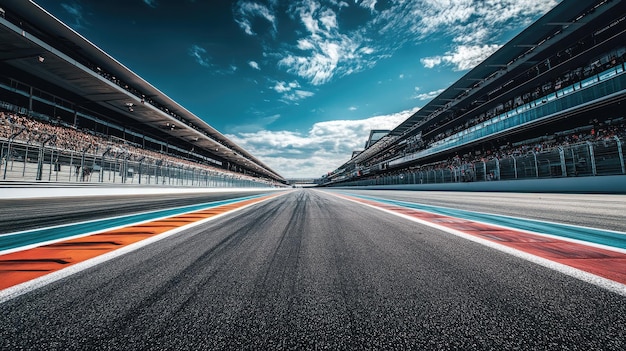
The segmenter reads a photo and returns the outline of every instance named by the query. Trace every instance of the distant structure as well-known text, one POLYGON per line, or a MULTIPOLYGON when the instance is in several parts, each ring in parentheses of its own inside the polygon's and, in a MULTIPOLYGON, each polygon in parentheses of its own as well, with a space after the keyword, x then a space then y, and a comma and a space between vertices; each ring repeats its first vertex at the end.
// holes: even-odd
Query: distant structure
POLYGON ((390 130, 371 130, 368 139, 365 144, 365 149, 369 148, 372 145, 381 139, 389 134, 390 130))
POLYGON ((443 183, 608 175, 626 175, 626 135, 624 101, 626 97, 626 1, 595 0, 589 1, 563 0, 562 2, 474 68, 390 132, 371 131, 365 150, 321 178, 326 186, 341 186, 443 183))
POLYGON ((291 178, 287 180, 289 185, 293 186, 294 187, 310 187, 315 186, 319 184, 319 182, 317 179, 309 178, 291 178))

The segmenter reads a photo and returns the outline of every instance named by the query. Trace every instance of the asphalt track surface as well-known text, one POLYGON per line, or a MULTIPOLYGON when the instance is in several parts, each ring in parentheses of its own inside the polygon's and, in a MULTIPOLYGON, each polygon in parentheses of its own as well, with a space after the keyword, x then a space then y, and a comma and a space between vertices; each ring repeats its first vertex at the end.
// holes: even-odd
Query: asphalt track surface
POLYGON ((613 195, 579 194, 537 193, 459 192, 425 191, 351 190, 344 190, 351 193, 402 201, 474 211, 549 221, 575 225, 588 226, 602 229, 626 232, 626 195, 617 194, 613 195))
MULTIPOLYGON (((0 350, 148 349, 161 350, 242 349, 260 350, 279 349, 446 349, 469 350, 553 349, 566 350, 626 350, 626 298, 555 271, 459 237, 333 196, 325 191, 302 188, 188 230, 0 304, 0 350)), ((591 226, 602 227, 590 214, 572 217, 570 210, 555 210, 549 201, 533 205, 538 208, 532 216, 562 217, 591 226), (540 213, 553 211, 554 215, 540 213)), ((519 213, 520 202, 501 195, 496 211, 519 213)), ((607 226, 620 228, 618 211, 614 216, 607 226)), ((416 196, 404 193, 387 193, 391 196, 416 196)), ((421 200, 451 203, 455 200, 421 200)))
POLYGON ((201 193, 142 195, 104 196, 59 198, 15 199, 0 199, 0 234, 37 228, 45 226, 51 226, 123 215, 208 202, 216 201, 265 193, 265 191, 233 192, 226 191, 217 193, 201 193))

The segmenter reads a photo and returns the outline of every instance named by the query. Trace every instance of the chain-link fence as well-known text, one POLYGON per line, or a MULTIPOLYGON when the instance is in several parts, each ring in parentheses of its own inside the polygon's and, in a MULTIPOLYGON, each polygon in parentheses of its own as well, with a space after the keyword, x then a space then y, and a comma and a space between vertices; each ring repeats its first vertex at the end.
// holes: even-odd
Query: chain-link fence
POLYGON ((0 140, 0 180, 56 182, 155 185, 205 187, 223 188, 232 187, 266 187, 270 184, 247 176, 222 172, 200 166, 195 167, 185 164, 178 164, 148 157, 130 159, 129 154, 106 155, 96 155, 86 152, 67 151, 45 146, 45 142, 36 145, 10 140, 0 140))
POLYGON ((397 171, 390 175, 382 175, 361 180, 342 182, 341 186, 393 185, 402 184, 426 184, 527 179, 616 175, 626 175, 626 151, 625 140, 617 137, 594 142, 587 142, 561 146, 539 152, 530 152, 526 154, 465 164, 457 167, 451 167, 423 170, 407 170, 397 171))

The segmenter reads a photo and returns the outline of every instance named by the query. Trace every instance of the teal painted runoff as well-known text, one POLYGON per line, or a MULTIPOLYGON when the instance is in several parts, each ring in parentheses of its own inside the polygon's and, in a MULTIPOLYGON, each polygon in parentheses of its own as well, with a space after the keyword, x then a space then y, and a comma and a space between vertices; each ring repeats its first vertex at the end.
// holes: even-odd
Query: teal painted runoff
POLYGON ((110 228, 124 226, 147 221, 189 213, 261 197, 266 195, 264 194, 238 198, 205 203, 143 213, 112 218, 108 218, 58 226, 0 235, 0 251, 21 247, 53 240, 63 239, 92 232, 103 231, 110 228))
POLYGON ((459 218, 516 229, 568 238, 598 244, 619 248, 626 249, 626 233, 622 233, 592 228, 582 227, 564 224, 546 222, 535 220, 519 218, 493 214, 481 213, 457 209, 427 205, 401 201, 384 199, 369 196, 346 193, 344 194, 354 197, 397 206, 414 209, 436 214, 459 218))

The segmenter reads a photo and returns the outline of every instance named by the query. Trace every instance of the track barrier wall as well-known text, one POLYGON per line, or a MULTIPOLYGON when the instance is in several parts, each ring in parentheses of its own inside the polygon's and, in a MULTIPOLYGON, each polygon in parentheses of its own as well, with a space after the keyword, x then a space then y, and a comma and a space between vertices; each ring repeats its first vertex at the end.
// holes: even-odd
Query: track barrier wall
MULTIPOLYGON (((600 187, 594 186, 592 192, 626 192, 626 144, 624 139, 614 137, 605 140, 566 145, 539 152, 535 151, 520 155, 494 159, 436 169, 415 171, 409 170, 397 171, 390 175, 383 175, 366 179, 343 182, 335 186, 348 187, 357 187, 406 188, 418 185, 432 185, 420 188, 441 189, 448 188, 457 190, 502 189, 507 188, 511 191, 522 186, 510 185, 521 180, 558 180, 550 183, 549 188, 560 189, 555 183, 572 184, 560 191, 576 191, 577 185, 583 192, 586 184, 599 183, 600 187), (437 187, 432 184, 457 184, 460 186, 448 187, 437 187), (502 183, 499 185, 469 185, 475 183, 502 183), (604 176, 615 176, 616 182, 611 182, 604 176), (572 178, 581 179, 581 181, 565 181, 572 178), (593 181, 588 178, 600 178, 593 181)), ((531 191, 532 187, 522 191, 531 191)))
POLYGON ((36 145, 10 140, 0 140, 0 181, 30 181, 76 183, 128 184, 137 185, 154 185, 219 188, 245 188, 268 187, 267 183, 255 181, 248 177, 234 175, 197 167, 167 163, 145 157, 140 160, 131 160, 126 154, 119 154, 115 156, 96 155, 85 152, 68 151, 42 145, 36 145))

